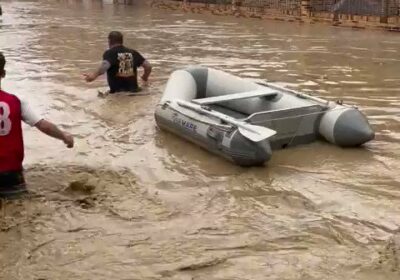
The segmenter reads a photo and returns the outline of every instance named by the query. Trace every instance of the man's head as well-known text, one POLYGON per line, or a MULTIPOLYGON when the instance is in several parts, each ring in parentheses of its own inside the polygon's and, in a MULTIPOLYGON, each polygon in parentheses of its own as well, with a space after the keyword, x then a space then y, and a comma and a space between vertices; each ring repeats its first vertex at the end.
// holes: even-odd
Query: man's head
POLYGON ((123 43, 123 36, 121 32, 117 31, 113 31, 109 33, 108 38, 109 46, 111 47, 117 45, 122 45, 123 43))
POLYGON ((6 72, 5 69, 6 60, 5 57, 1 51, 0 53, 0 79, 5 77, 6 72))

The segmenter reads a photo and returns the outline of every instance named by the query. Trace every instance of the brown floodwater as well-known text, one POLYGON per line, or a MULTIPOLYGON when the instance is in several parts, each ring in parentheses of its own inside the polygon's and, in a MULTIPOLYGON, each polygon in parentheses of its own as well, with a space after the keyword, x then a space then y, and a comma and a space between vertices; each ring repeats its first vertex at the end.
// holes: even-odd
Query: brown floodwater
POLYGON ((322 279, 389 280, 400 279, 400 145, 400 36, 395 33, 353 30, 320 25, 311 25, 186 13, 138 6, 103 6, 100 1, 2 1, 3 15, 0 19, 0 49, 7 57, 7 76, 2 87, 27 100, 40 113, 76 136, 76 147, 70 151, 60 143, 24 125, 26 153, 25 166, 30 189, 36 194, 27 200, 8 202, 2 210, 0 222, 0 279, 250 279, 305 280, 322 279), (272 160, 263 168, 240 168, 170 134, 160 131, 155 124, 153 113, 169 75, 174 70, 192 64, 204 64, 250 79, 265 79, 331 100, 342 99, 347 103, 357 105, 368 117, 376 133, 376 139, 359 149, 344 149, 322 142, 274 152, 272 160), (89 85, 82 80, 83 73, 97 66, 107 45, 106 36, 111 29, 124 32, 127 45, 140 51, 155 67, 146 96, 112 96, 102 99, 97 97, 97 90, 106 88, 105 77, 89 85))

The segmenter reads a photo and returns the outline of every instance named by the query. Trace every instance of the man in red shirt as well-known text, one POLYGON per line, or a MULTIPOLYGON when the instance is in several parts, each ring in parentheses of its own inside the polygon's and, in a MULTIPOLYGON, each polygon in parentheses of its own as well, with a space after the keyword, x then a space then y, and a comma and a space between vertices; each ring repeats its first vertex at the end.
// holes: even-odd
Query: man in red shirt
POLYGON ((4 56, 0 51, 0 198, 15 198, 27 192, 23 174, 23 170, 24 148, 21 121, 23 121, 31 126, 34 126, 44 133, 50 136, 61 140, 66 144, 68 148, 72 148, 74 144, 73 137, 69 134, 60 130, 56 125, 38 116, 29 108, 28 104, 13 95, 6 92, 1 89, 1 79, 5 77, 6 73, 5 68, 6 61, 4 56))

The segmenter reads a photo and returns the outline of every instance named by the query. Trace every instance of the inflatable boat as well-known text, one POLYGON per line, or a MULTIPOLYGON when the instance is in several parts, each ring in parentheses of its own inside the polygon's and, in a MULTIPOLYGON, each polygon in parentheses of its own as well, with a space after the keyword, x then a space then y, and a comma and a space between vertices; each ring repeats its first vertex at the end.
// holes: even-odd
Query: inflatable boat
POLYGON ((169 131, 198 145, 212 152, 228 159, 241 166, 253 166, 262 165, 272 157, 272 150, 285 148, 301 144, 307 144, 322 138, 333 144, 344 147, 352 147, 359 146, 374 138, 374 133, 367 119, 356 107, 344 105, 339 102, 328 101, 268 83, 259 83, 237 77, 219 70, 198 66, 174 71, 167 82, 164 92, 155 112, 156 123, 161 129, 169 131))

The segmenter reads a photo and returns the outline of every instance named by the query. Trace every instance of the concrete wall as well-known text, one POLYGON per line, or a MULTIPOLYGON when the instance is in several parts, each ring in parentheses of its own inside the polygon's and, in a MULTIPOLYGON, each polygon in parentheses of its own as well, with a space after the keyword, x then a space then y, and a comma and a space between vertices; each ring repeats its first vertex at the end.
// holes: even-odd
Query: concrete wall
POLYGON ((153 7, 169 9, 178 9, 189 12, 198 13, 209 13, 217 15, 232 15, 238 17, 250 17, 264 19, 268 19, 314 23, 319 22, 327 23, 337 26, 343 26, 357 28, 378 28, 393 31, 400 31, 400 0, 152 0, 151 5, 153 7), (362 5, 368 2, 368 6, 362 5), (351 2, 356 6, 350 6, 351 2))

